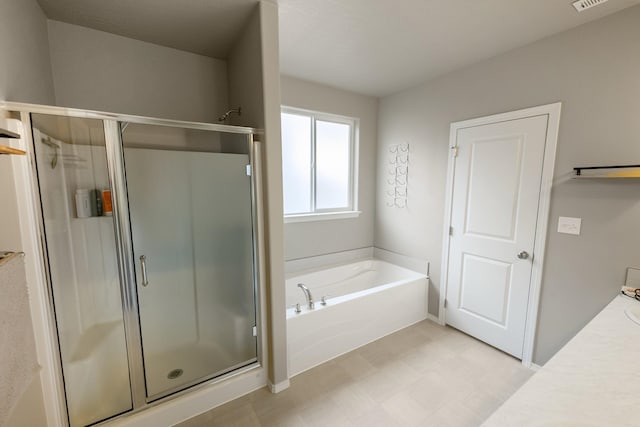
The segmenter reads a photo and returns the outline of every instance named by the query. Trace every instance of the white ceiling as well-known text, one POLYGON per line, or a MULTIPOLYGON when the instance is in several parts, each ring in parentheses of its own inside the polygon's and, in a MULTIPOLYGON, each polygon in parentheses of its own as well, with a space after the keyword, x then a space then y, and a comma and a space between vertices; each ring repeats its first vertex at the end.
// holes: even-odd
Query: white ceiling
MULTIPOLYGON (((281 73, 373 96, 383 96, 415 85, 443 74, 640 3, 640 0, 610 0, 602 5, 578 14, 568 0, 271 0, 279 3, 281 73)), ((37 0, 49 18, 217 58, 224 59, 259 0, 37 0)))
POLYGON ((135 39, 217 58, 224 59, 233 43, 244 27, 253 9, 260 0, 37 0, 47 17, 51 19, 91 28, 135 39))
POLYGON ((408 88, 451 71, 602 17, 638 3, 640 0, 610 0, 602 5, 577 14, 571 4, 571 0, 278 0, 280 25, 280 57, 281 73, 369 95, 382 96, 408 88))

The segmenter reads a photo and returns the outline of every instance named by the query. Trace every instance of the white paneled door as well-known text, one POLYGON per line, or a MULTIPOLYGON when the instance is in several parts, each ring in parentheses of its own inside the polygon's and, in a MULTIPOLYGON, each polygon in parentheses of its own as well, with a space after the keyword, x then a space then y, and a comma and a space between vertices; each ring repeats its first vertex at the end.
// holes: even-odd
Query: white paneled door
POLYGON ((502 350, 518 358, 522 358, 534 249, 545 147, 549 115, 539 115, 461 128, 456 131, 451 207, 446 300, 446 323, 502 350))

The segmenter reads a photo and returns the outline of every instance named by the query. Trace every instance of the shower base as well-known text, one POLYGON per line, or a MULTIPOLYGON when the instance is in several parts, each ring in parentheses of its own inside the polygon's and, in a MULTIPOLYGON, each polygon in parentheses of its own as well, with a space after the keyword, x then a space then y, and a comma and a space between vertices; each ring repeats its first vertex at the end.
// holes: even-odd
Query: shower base
MULTIPOLYGON (((145 367, 147 382, 147 394, 152 399, 159 398, 193 383, 202 378, 209 378, 223 372, 238 362, 239 358, 213 345, 197 343, 195 344, 169 350, 162 353, 153 353, 145 357, 146 363, 145 367)), ((252 356, 247 356, 244 360, 249 360, 252 356)))

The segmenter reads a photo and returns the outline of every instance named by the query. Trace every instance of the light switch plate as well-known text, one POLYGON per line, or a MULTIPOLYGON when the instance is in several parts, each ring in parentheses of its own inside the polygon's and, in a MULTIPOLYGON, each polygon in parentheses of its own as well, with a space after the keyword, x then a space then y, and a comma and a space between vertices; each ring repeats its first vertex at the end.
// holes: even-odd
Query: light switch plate
POLYGON ((557 228, 558 233, 562 233, 576 235, 580 235, 581 223, 581 218, 565 217, 559 217, 558 224, 558 230, 557 228))

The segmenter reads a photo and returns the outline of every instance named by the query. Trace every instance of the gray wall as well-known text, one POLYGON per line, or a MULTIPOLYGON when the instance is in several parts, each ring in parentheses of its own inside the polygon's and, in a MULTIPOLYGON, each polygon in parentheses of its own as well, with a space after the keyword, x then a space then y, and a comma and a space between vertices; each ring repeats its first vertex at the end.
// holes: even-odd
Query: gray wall
POLYGON ((640 64, 640 5, 616 14, 526 46, 381 100, 379 113, 378 192, 375 246, 431 261, 432 288, 430 294, 430 312, 436 313, 441 272, 442 238, 449 129, 450 122, 559 101, 563 103, 540 308, 534 362, 543 364, 619 292, 627 266, 640 266, 640 186, 639 182, 570 180, 571 168, 580 165, 640 164, 640 87, 638 73, 640 64), (409 142, 412 146, 409 197, 409 207, 405 210, 394 210, 384 205, 384 163, 387 146, 400 142, 409 142), (559 215, 583 218, 581 236, 573 236, 556 233, 559 215))
POLYGON ((54 82, 57 105, 78 108, 183 120, 214 122, 227 109, 228 99, 226 65, 224 61, 69 24, 49 20, 49 39, 54 82))
MULTIPOLYGON (((50 104, 54 104, 54 94, 48 46, 46 17, 35 0, 2 0, 0 18, 0 56, 1 60, 0 73, 0 100, 50 104)), ((18 216, 11 164, 9 156, 0 156, 0 225, 0 250, 20 250, 22 246, 18 224, 18 216)))
POLYGON ((282 105, 352 117, 360 119, 358 171, 358 209, 363 213, 357 218, 285 224, 285 259, 289 260, 360 248, 373 246, 373 234, 375 203, 375 166, 377 135, 377 98, 370 97, 282 75, 281 80, 282 105))
POLYGON ((260 128, 264 128, 265 120, 264 114, 265 110, 264 101, 264 85, 262 73, 260 16, 259 5, 254 11, 241 34, 230 50, 228 60, 229 106, 233 108, 242 107, 242 114, 239 116, 235 114, 230 115, 227 123, 260 128))
POLYGON ((288 382, 286 330, 283 235, 283 213, 280 114, 280 108, 278 7, 276 3, 270 0, 260 2, 261 55, 263 79, 265 146, 263 176, 266 182, 266 206, 267 214, 265 218, 266 228, 268 273, 270 289, 270 299, 268 307, 271 313, 271 335, 272 357, 273 365, 270 370, 270 381, 276 385, 288 382))
POLYGON ((283 214, 280 130, 280 101, 278 31, 278 5, 270 1, 261 1, 245 27, 241 35, 231 50, 228 61, 229 75, 229 93, 230 105, 234 107, 242 106, 242 116, 231 115, 231 123, 240 125, 263 128, 265 133, 257 138, 261 143, 261 172, 264 215, 259 219, 264 225, 263 230, 262 255, 267 296, 266 313, 268 328, 268 353, 269 380, 272 385, 283 386, 288 381, 285 304, 283 232, 283 214))
POLYGON ((35 0, 2 0, 0 18, 0 51, 2 62, 0 69, 0 100, 50 104, 54 104, 54 94, 48 45, 47 24, 46 17, 35 0))

